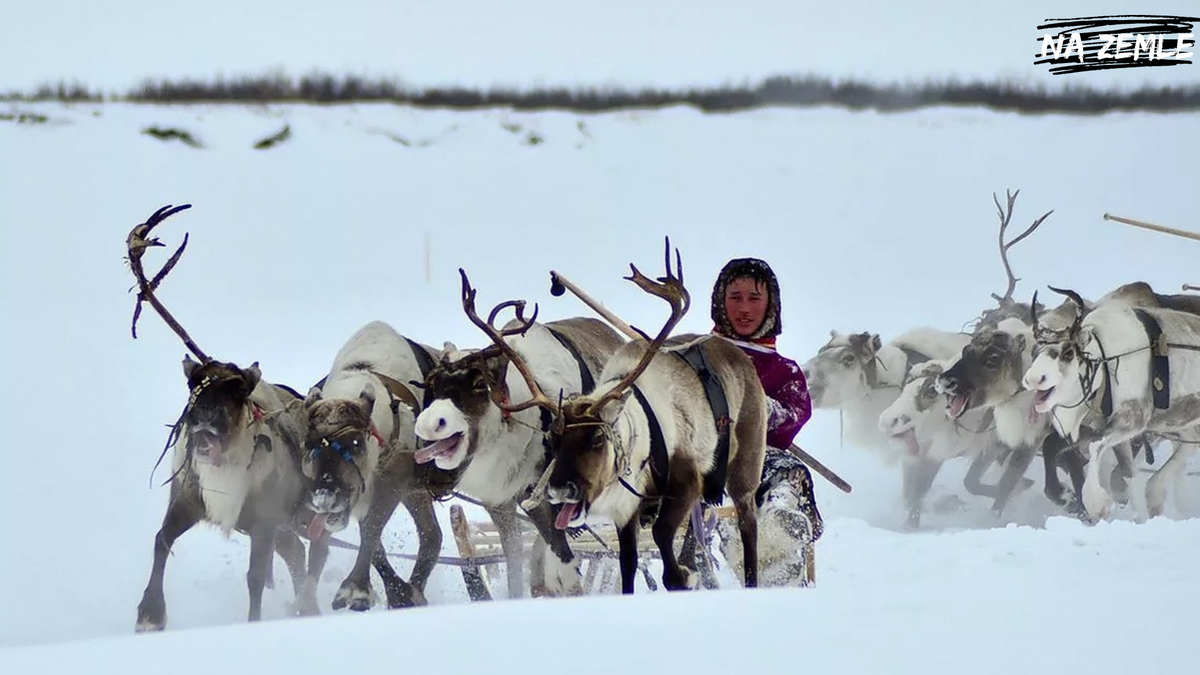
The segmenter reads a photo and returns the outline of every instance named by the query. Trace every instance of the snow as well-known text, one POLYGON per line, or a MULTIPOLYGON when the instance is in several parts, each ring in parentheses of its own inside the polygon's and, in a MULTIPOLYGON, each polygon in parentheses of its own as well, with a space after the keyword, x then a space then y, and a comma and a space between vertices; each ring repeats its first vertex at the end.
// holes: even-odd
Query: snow
MULTIPOLYGON (((438 566, 427 590, 430 608, 353 615, 328 609, 354 554, 335 548, 318 589, 322 618, 289 619, 291 587, 282 561, 264 601, 264 623, 245 624, 247 540, 199 527, 178 540, 166 570, 168 628, 162 635, 131 635, 166 494, 166 470, 149 473, 185 397, 181 343, 147 307, 132 340, 133 278, 122 260, 127 231, 163 204, 194 204, 158 229, 170 247, 190 232, 189 250, 158 294, 204 350, 225 361, 259 361, 265 377, 304 391, 326 372, 338 348, 362 323, 379 318, 428 345, 485 343, 460 311, 458 267, 469 272, 482 308, 515 296, 539 303, 544 320, 589 312, 579 301, 549 295, 548 271, 557 269, 637 327, 654 328, 666 308, 620 279, 630 264, 659 273, 664 234, 680 249, 694 304, 679 330, 708 331, 708 290, 724 261, 743 254, 768 258, 781 279, 785 331, 779 350, 802 362, 824 343, 831 328, 894 335, 921 324, 954 331, 978 315, 1005 282, 996 251, 993 192, 1020 188, 1013 228, 1055 209, 1037 233, 1011 251, 1021 299, 1060 284, 1093 298, 1136 278, 1170 293, 1195 279, 1196 244, 1101 220, 1107 212, 1194 231, 1200 196, 1180 141, 1197 132, 1197 114, 1112 114, 1099 117, 1025 116, 946 108, 894 115, 821 109, 705 115, 687 107, 605 114, 419 111, 391 105, 183 106, 0 104, 49 116, 46 125, 0 124, 0 273, 3 283, 1 426, 9 431, 0 513, 0 673, 245 670, 251 661, 300 672, 374 667, 380 657, 400 668, 506 672, 570 660, 572 670, 595 673, 668 658, 683 672, 753 671, 792 664, 819 672, 1012 672, 1030 668, 1095 673, 1184 672, 1191 660, 1184 619, 1200 599, 1193 568, 1200 548, 1200 483, 1191 476, 1160 518, 1142 523, 1144 472, 1133 485, 1132 507, 1091 528, 1059 514, 1041 494, 1040 461, 1026 474, 1037 481, 998 518, 960 487, 966 464, 949 462, 933 488, 921 533, 904 532, 898 472, 861 448, 839 446, 838 415, 819 410, 797 441, 855 486, 848 496, 817 477, 817 496, 826 521, 815 588, 652 594, 639 584, 638 596, 468 603, 458 568, 438 566), (149 125, 185 128, 206 145, 199 150, 139 133, 149 125), (293 139, 265 152, 251 146, 287 123, 293 139)), ((661 22, 616 21, 634 9, 540 11, 540 23, 505 5, 485 5, 473 19, 379 3, 342 13, 293 2, 252 12, 216 2, 212 11, 127 1, 126 19, 91 34, 101 10, 83 6, 55 25, 45 23, 55 3, 22 6, 1 46, 8 87, 78 74, 96 86, 127 86, 153 68, 172 77, 270 66, 377 69, 425 82, 592 81, 704 83, 822 65, 822 72, 892 76, 939 73, 950 60, 923 43, 907 59, 875 58, 866 47, 821 60, 831 43, 792 36, 809 11, 823 20, 861 14, 861 26, 959 26, 946 39, 962 40, 961 2, 917 19, 911 11, 793 8, 787 3, 685 12, 668 4, 636 11, 661 22), (301 26, 355 39, 278 38, 301 26), (481 33, 486 24, 496 42, 465 50, 481 33), (584 19, 587 25, 568 39, 562 26, 584 19), (707 43, 704 59, 686 51, 707 43)), ((1030 75, 1033 25, 1049 17, 1008 9, 978 34, 987 46, 951 72, 1030 75)), ((415 552, 413 528, 400 509, 383 537, 389 552, 415 552)), ((1054 16, 1128 12, 1128 6, 1060 3, 1054 16)), ((893 45, 912 40, 898 29, 871 33, 893 45)), ((1183 66, 1154 74, 1179 84, 1190 77, 1183 66)))

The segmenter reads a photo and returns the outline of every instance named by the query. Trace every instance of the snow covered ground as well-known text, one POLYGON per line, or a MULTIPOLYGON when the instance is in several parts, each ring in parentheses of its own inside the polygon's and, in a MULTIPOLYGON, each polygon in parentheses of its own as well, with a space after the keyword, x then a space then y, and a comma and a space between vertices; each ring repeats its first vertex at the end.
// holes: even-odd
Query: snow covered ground
MULTIPOLYGON (((1092 529, 1053 514, 1036 485, 1014 500, 1004 521, 959 487, 964 467, 951 465, 939 478, 930 501, 958 493, 966 510, 930 514, 925 533, 901 533, 898 475, 865 451, 838 447, 838 417, 820 411, 797 440, 855 485, 848 496, 817 480, 828 530, 819 547, 818 587, 807 591, 760 591, 467 606, 458 569, 438 568, 430 584, 431 607, 409 613, 283 621, 292 595, 281 562, 265 604, 269 626, 244 627, 246 542, 199 528, 180 540, 167 570, 168 634, 129 637, 166 491, 148 484, 150 469, 183 396, 182 346, 153 313, 144 315, 136 342, 129 335, 132 278, 122 261, 127 230, 164 203, 195 205, 161 228, 171 243, 190 231, 190 248, 159 294, 203 348, 223 359, 261 362, 265 374, 303 390, 322 376, 338 346, 362 323, 380 317, 427 344, 483 342, 459 310, 457 267, 468 270, 484 305, 517 296, 538 302, 546 319, 587 311, 576 300, 548 295, 548 269, 560 270, 636 325, 655 326, 664 308, 619 278, 631 262, 656 270, 664 234, 680 249, 696 303, 680 329, 707 331, 707 293, 722 262, 736 255, 765 255, 781 275, 785 311, 781 350, 802 360, 816 351, 832 328, 893 333, 921 324, 956 330, 979 313, 1004 280, 994 243, 993 189, 1021 188, 1016 223, 1056 209, 1037 234, 1011 252, 1023 297, 1048 284, 1067 284, 1092 297, 1136 277, 1170 290, 1193 278, 1195 253, 1187 243, 1101 221, 1105 210, 1186 228, 1200 209, 1191 168, 1156 173, 1133 152, 1109 163, 1096 157, 1103 148, 1163 148, 1197 130, 1197 116, 1024 117, 945 109, 893 116, 823 110, 708 116, 686 109, 605 115, 420 112, 388 106, 153 107, 17 105, 49 116, 45 125, 0 124, 4 288, 4 428, 12 430, 0 527, 8 536, 0 568, 0 667, 6 674, 105 663, 126 673, 215 640, 220 644, 180 667, 210 670, 338 631, 337 664, 368 663, 371 635, 421 645, 421 664, 468 639, 481 641, 464 659, 516 667, 532 658, 518 635, 561 654, 561 640, 535 635, 571 614, 583 639, 608 647, 603 626, 622 631, 633 654, 647 660, 662 619, 747 612, 735 625, 717 624, 731 650, 747 650, 763 664, 814 659, 824 673, 902 663, 916 671, 965 661, 985 673, 1056 662, 1118 673, 1144 659, 1157 673, 1183 666, 1180 613, 1200 598, 1192 573, 1200 522, 1182 519, 1196 503, 1196 486, 1160 520, 1138 525, 1136 508, 1092 529), (200 150, 138 133, 150 124, 187 129, 207 146, 200 150), (266 152, 250 146, 287 123, 293 139, 266 152), (1093 640, 1111 632, 1126 648, 1095 651, 1093 640), (430 281, 423 266, 423 237, 431 241, 430 281), (646 624, 644 633, 616 627, 629 620, 646 624), (497 621, 524 629, 490 634, 497 621)), ((324 608, 349 567, 350 552, 335 550, 319 591, 324 608)), ((412 529, 402 511, 384 534, 389 551, 415 551, 412 529)), ((707 649, 680 657, 711 670, 707 649)), ((294 666, 312 663, 302 649, 294 666)))
MULTIPOLYGON (((515 296, 539 303, 543 319, 588 313, 577 300, 548 294, 548 270, 560 270, 635 326, 658 326, 665 307, 620 279, 631 262, 657 272, 664 234, 680 249, 694 306, 679 330, 708 331, 707 295, 720 265, 734 256, 765 256, 781 278, 785 329, 779 350, 804 361, 826 341, 830 329, 878 332, 885 338, 920 324, 956 331, 986 308, 1005 281, 996 249, 993 194, 1019 188, 1014 228, 1055 209, 1038 233, 1011 251, 1022 299, 1051 283, 1094 297, 1135 278, 1167 291, 1198 282, 1197 244, 1102 221, 1105 212, 1198 231, 1198 172, 1183 145, 1200 130, 1200 115, 1021 116, 951 108, 892 115, 824 109, 705 115, 687 108, 605 114, 419 111, 393 106, 176 106, 0 104, 0 111, 46 114, 44 125, 0 120, 0 275, 2 289, 0 428, 7 430, 0 528, 0 673, 210 671, 273 667, 301 672, 375 667, 504 672, 559 665, 590 673, 654 663, 665 643, 679 670, 696 673, 802 668, 818 672, 1007 673, 1029 669, 1100 673, 1192 672, 1186 619, 1200 600, 1194 569, 1200 548, 1200 478, 1191 476, 1163 518, 1141 523, 1141 473, 1131 508, 1092 528, 1056 514, 1042 495, 1039 462, 1026 474, 1036 481, 999 519, 960 486, 965 465, 949 463, 928 501, 963 505, 929 513, 920 533, 903 532, 898 472, 861 448, 839 446, 838 415, 819 411, 797 441, 854 485, 849 496, 816 479, 827 532, 818 546, 818 585, 811 589, 708 592, 467 604, 459 570, 440 566, 431 578, 427 609, 354 615, 327 609, 353 554, 334 549, 318 592, 325 617, 288 619, 291 588, 281 562, 260 625, 245 625, 247 541, 199 528, 179 540, 167 568, 168 631, 159 635, 131 635, 166 495, 164 470, 149 474, 184 397, 181 343, 148 308, 131 340, 132 278, 122 259, 127 231, 163 204, 193 203, 159 230, 170 245, 190 231, 189 251, 158 294, 203 348, 222 360, 261 363, 265 376, 304 391, 324 374, 338 348, 362 323, 380 318, 426 344, 484 344, 460 310, 458 267, 467 269, 483 307, 515 296), (186 129, 205 146, 198 149, 141 134, 150 125, 186 129), (292 139, 268 151, 251 146, 288 124, 292 139)), ((644 10, 606 2, 604 10, 545 4, 535 13, 488 4, 473 18, 367 2, 337 13, 293 1, 236 17, 225 4, 200 14, 191 6, 126 1, 116 9, 28 6, 4 21, 20 39, 0 41, 5 90, 76 75, 100 87, 127 87, 146 75, 255 74, 272 65, 403 76, 415 83, 547 83, 702 84, 794 71, 915 80, 948 73, 1047 81, 1031 64, 1034 26, 1046 18, 1143 11, 1120 3, 1064 3, 991 15, 957 2, 918 18, 910 9, 802 8, 785 3, 644 10), (848 18, 875 37, 854 50, 812 31, 848 18), (983 46, 947 57, 973 25, 983 46), (910 32, 933 26, 947 42, 912 42, 910 32)), ((1082 77, 1085 84, 1190 81, 1186 66, 1082 77)), ((400 510, 383 536, 389 552, 415 552, 413 528, 400 510)), ((1187 2, 1153 10, 1187 14, 1187 2)))

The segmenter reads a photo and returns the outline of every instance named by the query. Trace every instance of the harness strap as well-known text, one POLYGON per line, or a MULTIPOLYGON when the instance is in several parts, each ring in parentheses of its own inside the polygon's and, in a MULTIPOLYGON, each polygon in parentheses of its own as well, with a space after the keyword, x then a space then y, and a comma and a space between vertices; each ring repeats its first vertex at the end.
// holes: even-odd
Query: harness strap
POLYGON ((706 505, 717 505, 723 502, 726 483, 730 443, 730 418, 728 402, 725 391, 719 380, 712 371, 701 344, 694 344, 681 351, 671 352, 677 355, 695 371, 703 387, 714 418, 717 434, 717 441, 713 467, 704 475, 703 500, 706 505))
MULTIPOLYGON (((669 459, 664 435, 660 425, 649 403, 640 389, 635 383, 631 387, 635 396, 646 416, 649 429, 650 441, 649 463, 657 491, 660 496, 666 493, 669 475, 669 459)), ((626 482, 626 487, 636 494, 639 494, 631 488, 626 482)))
POLYGON ((544 326, 562 345, 576 360, 580 372, 581 382, 581 393, 584 394, 590 393, 594 388, 595 384, 594 379, 583 357, 574 344, 564 335, 549 325, 544 326))
POLYGON ((1150 373, 1152 385, 1152 396, 1155 409, 1168 409, 1170 402, 1170 374, 1168 352, 1168 347, 1160 325, 1156 319, 1142 308, 1134 308, 1133 311, 1145 330, 1151 347, 1151 367, 1150 373))
MULTIPOLYGON (((404 335, 404 338, 409 345, 413 353, 422 377, 422 381, 425 381, 430 371, 436 366, 432 356, 422 347, 410 338, 404 335)), ((417 412, 426 407, 431 403, 431 395, 430 390, 426 387, 423 399, 417 412)))

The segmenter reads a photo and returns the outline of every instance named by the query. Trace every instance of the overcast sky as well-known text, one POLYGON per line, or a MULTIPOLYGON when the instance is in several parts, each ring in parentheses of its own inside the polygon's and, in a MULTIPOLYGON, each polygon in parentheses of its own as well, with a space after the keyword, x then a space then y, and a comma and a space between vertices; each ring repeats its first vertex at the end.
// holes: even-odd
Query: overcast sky
POLYGON ((29 88, 41 82, 73 78, 107 90, 123 89, 147 77, 237 75, 281 68, 295 75, 313 68, 373 76, 400 76, 414 83, 512 84, 567 83, 681 84, 752 79, 775 73, 807 72, 897 80, 949 76, 1013 77, 1055 86, 1068 82, 1097 85, 1200 82, 1200 64, 1052 77, 1034 63, 1039 24, 1047 19, 1109 14, 1152 13, 1200 15, 1200 0, 999 2, 799 2, 795 0, 584 1, 546 0, 391 2, 383 0, 280 0, 187 2, 155 0, 41 0, 32 3, 9 0, 0 20, 0 90, 29 88))

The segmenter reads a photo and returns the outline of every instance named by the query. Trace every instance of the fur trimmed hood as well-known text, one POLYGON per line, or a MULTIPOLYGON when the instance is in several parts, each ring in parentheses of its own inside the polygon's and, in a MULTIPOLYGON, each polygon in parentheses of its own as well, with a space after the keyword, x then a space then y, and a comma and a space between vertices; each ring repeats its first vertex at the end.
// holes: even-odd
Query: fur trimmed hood
POLYGON ((731 338, 755 341, 778 336, 782 331, 780 294, 779 286, 775 273, 765 261, 755 258, 739 258, 731 260, 721 269, 713 288, 711 303, 711 317, 717 332, 731 338), (734 331, 725 312, 724 299, 726 288, 732 280, 741 277, 748 277, 765 285, 768 290, 768 307, 761 325, 753 335, 743 338, 734 331))

